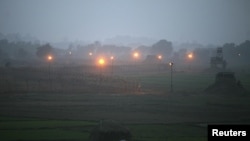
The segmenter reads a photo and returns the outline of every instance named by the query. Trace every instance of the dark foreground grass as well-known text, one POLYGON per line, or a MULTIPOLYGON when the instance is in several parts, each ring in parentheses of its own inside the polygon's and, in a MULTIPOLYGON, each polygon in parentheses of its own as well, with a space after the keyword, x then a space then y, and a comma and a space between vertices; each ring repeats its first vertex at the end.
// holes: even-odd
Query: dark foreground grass
POLYGON ((23 118, 11 118, 1 117, 0 120, 0 139, 1 141, 6 140, 88 140, 89 133, 91 129, 95 124, 96 126, 96 122, 87 121, 65 120, 47 120, 23 118))
POLYGON ((175 95, 166 96, 160 95, 111 95, 103 94, 99 95, 77 94, 42 94, 10 95, 1 95, 0 106, 0 141, 9 140, 22 140, 67 141, 83 141, 88 140, 89 135, 94 126, 98 124, 99 120, 105 118, 117 120, 121 122, 128 127, 132 134, 133 141, 206 141, 206 125, 211 123, 232 124, 250 124, 250 96, 221 96, 197 94, 189 95, 185 95, 174 93, 175 95))
MULTIPOLYGON (((98 122, 93 121, 61 120, 50 120, 22 118, 14 118, 0 117, 0 141, 23 140, 33 140, 58 141, 56 140, 84 141, 88 140, 91 130, 98 122)), ((167 141, 165 140, 172 141, 182 141, 195 140, 199 141, 206 140, 206 128, 197 125, 189 124, 129 124, 125 126, 127 126, 130 130, 132 134, 132 139, 135 141, 167 141)))
MULTIPOLYGON (((156 74, 156 73, 147 75, 141 74, 128 76, 141 82, 142 88, 142 93, 105 93, 77 93, 73 92, 65 93, 36 92, 28 93, 4 93, 0 94, 0 141, 9 140, 21 141, 28 140, 33 140, 56 141, 60 140, 77 141, 84 141, 88 139, 91 129, 102 119, 112 119, 124 123, 131 131, 133 141, 202 141, 206 140, 206 125, 214 123, 229 124, 250 124, 250 95, 208 95, 203 93, 203 90, 213 83, 215 78, 214 73, 186 73, 176 72, 173 77, 174 93, 169 93, 170 80, 169 73, 156 74)), ((240 79, 247 90, 249 90, 250 78, 248 73, 246 74, 237 74, 236 77, 240 79)))
POLYGON ((133 140, 144 141, 190 141, 197 140, 201 141, 206 140, 206 129, 205 127, 201 127, 190 124, 148 124, 150 125, 143 124, 140 124, 136 125, 131 125, 129 126, 131 130, 134 135, 133 140))
POLYGON ((133 141, 206 141, 206 125, 214 123, 229 124, 250 124, 250 96, 221 96, 196 94, 194 95, 185 95, 174 93, 175 95, 166 96, 158 95, 103 95, 71 94, 43 94, 9 95, 5 96, 1 95, 0 106, 0 141, 22 141, 26 140, 47 141, 87 141, 92 128, 97 125, 99 120, 105 118, 117 120, 123 122, 131 131, 133 141))

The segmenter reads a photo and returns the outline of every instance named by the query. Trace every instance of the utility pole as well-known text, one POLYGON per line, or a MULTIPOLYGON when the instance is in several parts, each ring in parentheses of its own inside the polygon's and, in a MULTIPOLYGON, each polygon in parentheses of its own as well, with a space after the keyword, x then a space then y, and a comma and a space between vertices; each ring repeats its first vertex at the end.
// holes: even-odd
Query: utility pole
POLYGON ((172 94, 173 91, 173 64, 174 66, 173 62, 171 62, 169 63, 170 67, 170 90, 172 94))

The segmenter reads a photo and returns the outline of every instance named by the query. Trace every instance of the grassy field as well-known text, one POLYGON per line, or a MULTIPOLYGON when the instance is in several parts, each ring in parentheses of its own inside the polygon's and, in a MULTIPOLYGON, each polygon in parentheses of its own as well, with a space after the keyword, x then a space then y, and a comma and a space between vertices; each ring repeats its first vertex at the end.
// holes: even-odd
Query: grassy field
MULTIPOLYGON (((5 140, 50 140, 68 140, 72 141, 77 140, 75 141, 82 140, 88 140, 91 129, 98 123, 91 121, 67 120, 43 120, 27 118, 7 118, 2 117, 0 121, 0 139, 4 141, 5 140)), ((192 140, 206 140, 206 128, 199 126, 195 126, 191 124, 128 124, 127 126, 133 134, 133 140, 138 141, 148 141, 153 140, 157 141, 170 140, 174 140, 172 141, 179 140, 185 141, 192 140)))
POLYGON ((58 120, 42 120, 26 118, 10 118, 2 117, 0 121, 0 139, 3 140, 86 140, 88 139, 89 131, 92 126, 96 124, 95 122, 81 121, 58 120))
POLYGON ((1 112, 0 125, 0 140, 87 140, 91 130, 101 119, 109 119, 119 121, 128 127, 131 131, 133 140, 141 141, 152 140, 162 141, 169 140, 173 141, 202 140, 206 140, 206 125, 214 123, 233 124, 250 124, 250 111, 249 96, 235 97, 210 96, 202 95, 184 95, 176 94, 175 96, 151 95, 113 95, 101 94, 97 95, 79 94, 28 94, 26 95, 17 95, 5 96, 1 95, 0 114, 1 112))
MULTIPOLYGON (((175 72, 173 78, 174 93, 170 93, 170 77, 168 72, 147 73, 121 73, 123 77, 118 77, 129 82, 129 86, 124 87, 124 83, 120 82, 115 85, 109 80, 105 80, 106 83, 101 90, 96 87, 91 91, 80 88, 81 84, 75 87, 78 91, 49 91, 50 89, 41 92, 37 91, 40 88, 33 88, 34 91, 28 91, 20 93, 14 91, 6 93, 3 89, 0 95, 0 140, 43 140, 47 141, 70 140, 88 140, 89 135, 94 126, 98 124, 100 120, 105 119, 115 120, 123 124, 128 127, 132 134, 133 141, 188 141, 193 140, 201 141, 206 140, 207 128, 207 124, 214 124, 218 123, 227 124, 250 124, 250 95, 242 95, 238 94, 232 95, 210 95, 204 93, 204 89, 214 82, 215 77, 215 73, 209 72, 175 72), (134 88, 135 83, 140 83, 141 90, 134 88), (110 91, 103 91, 108 87, 110 91), (110 89, 109 85, 116 86, 110 89)), ((244 87, 249 91, 250 85, 250 77, 249 73, 237 73, 236 77, 241 80, 244 87)), ((68 80, 73 80, 79 83, 93 79, 94 84, 96 75, 86 77, 78 80, 73 76, 63 77, 65 85, 68 80)), ((86 88, 90 89, 93 85, 98 86, 99 82, 96 84, 90 85, 86 83, 86 88)), ((7 80, 8 76, 6 75, 1 77, 2 80, 7 80)), ((74 88, 73 84, 67 88, 74 88)), ((2 88, 6 85, 2 82, 2 88)), ((57 85, 56 80, 53 86, 57 85)))

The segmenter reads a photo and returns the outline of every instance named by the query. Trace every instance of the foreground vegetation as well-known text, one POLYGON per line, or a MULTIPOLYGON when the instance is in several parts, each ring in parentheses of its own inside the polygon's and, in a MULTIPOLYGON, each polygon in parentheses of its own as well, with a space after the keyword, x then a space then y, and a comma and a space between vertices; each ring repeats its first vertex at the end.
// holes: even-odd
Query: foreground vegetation
POLYGON ((98 124, 100 119, 109 119, 118 121, 129 128, 132 134, 132 139, 136 141, 145 141, 150 140, 163 141, 168 140, 173 141, 202 140, 206 140, 206 125, 219 123, 224 124, 250 124, 250 111, 249 96, 243 96, 237 97, 231 96, 227 97, 223 96, 193 95, 182 95, 176 93, 176 96, 150 95, 116 95, 98 94, 94 95, 84 94, 47 94, 5 95, 1 94, 0 111, 1 115, 0 122, 0 139, 3 140, 87 140, 92 129, 98 124))
MULTIPOLYGON (((175 71, 173 77, 174 92, 170 94, 170 75, 168 71, 154 72, 125 72, 120 70, 119 74, 123 77, 117 77, 118 73, 113 76, 106 75, 101 85, 98 73, 76 73, 83 68, 54 72, 55 76, 61 73, 66 75, 62 75, 62 79, 57 80, 57 77, 53 77, 52 92, 48 77, 44 77, 47 73, 47 71, 28 70, 27 68, 8 71, 1 71, 5 74, 1 76, 1 83, 0 106, 0 140, 42 140, 53 141, 64 140, 88 140, 91 130, 103 119, 109 119, 117 121, 128 127, 132 134, 133 141, 148 141, 152 140, 157 141, 173 141, 206 140, 207 124, 250 124, 250 95, 243 95, 239 94, 231 95, 221 95, 205 94, 204 89, 214 82, 214 72, 187 72, 175 71), (39 87, 37 80, 44 78, 41 82, 39 87), (137 83, 141 84, 141 89, 136 88, 137 83), (25 82, 24 75, 28 80, 28 85, 25 82), (23 88, 14 86, 27 86, 23 88), (128 84, 124 86, 124 80, 128 84), (12 91, 6 91, 8 87, 12 91), (59 88, 64 88, 62 92, 59 88), (4 83, 7 79, 8 84, 4 83), (120 81, 112 81, 118 79, 120 81), (80 75, 85 77, 78 77, 80 75)), ((249 91, 250 81, 249 73, 245 72, 236 73, 236 78, 241 80, 243 86, 249 91)))
MULTIPOLYGON (((0 139, 3 140, 49 140, 88 140, 92 128, 98 123, 93 121, 68 120, 50 120, 42 119, 20 118, 13 118, 1 117, 0 124, 0 139)), ((179 140, 183 141, 194 140, 206 140, 206 128, 201 126, 196 126, 189 124, 132 124, 128 124, 127 126, 133 134, 133 140, 138 141, 142 141, 153 140, 157 141, 170 140, 179 140)))

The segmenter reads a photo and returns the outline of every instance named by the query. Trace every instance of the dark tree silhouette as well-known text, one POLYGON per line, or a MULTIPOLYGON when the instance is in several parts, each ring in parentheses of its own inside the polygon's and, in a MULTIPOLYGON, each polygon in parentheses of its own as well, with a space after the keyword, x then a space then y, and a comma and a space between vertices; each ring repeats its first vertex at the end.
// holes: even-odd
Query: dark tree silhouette
POLYGON ((161 54, 169 57, 171 54, 173 50, 172 44, 173 43, 166 40, 163 39, 157 42, 158 43, 153 44, 151 49, 151 53, 155 55, 156 54, 161 54))
POLYGON ((44 45, 43 45, 37 48, 37 50, 36 55, 40 58, 44 58, 48 56, 46 55, 53 54, 53 49, 50 44, 46 44, 44 45))
POLYGON ((237 47, 237 51, 243 55, 248 56, 249 56, 250 48, 250 41, 248 40, 246 40, 246 41, 242 43, 237 47))
POLYGON ((17 54, 17 56, 22 58, 26 58, 29 54, 25 49, 21 48, 19 48, 17 54))

